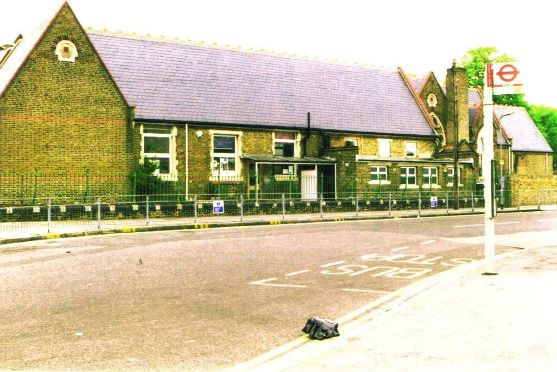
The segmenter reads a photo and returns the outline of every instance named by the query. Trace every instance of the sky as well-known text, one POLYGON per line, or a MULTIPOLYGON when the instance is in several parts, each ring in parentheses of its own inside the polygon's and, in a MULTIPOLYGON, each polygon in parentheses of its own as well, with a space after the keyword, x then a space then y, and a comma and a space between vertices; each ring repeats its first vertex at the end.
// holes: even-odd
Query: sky
MULTIPOLYGON (((450 0, 392 0, 388 1, 338 0, 199 0, 195 1, 185 0, 68 0, 71 6, 84 27, 158 36, 246 48, 261 49, 316 58, 337 60, 342 63, 360 63, 390 68, 401 66, 407 73, 419 75, 434 71, 441 83, 454 58, 459 60, 468 50, 482 46, 493 46, 518 60, 527 102, 557 107, 557 71, 552 71, 557 55, 553 39, 557 34, 552 3, 546 0, 467 0, 458 2, 450 0)), ((17 34, 51 16, 61 4, 61 0, 0 0, 0 44, 11 42, 17 34)))

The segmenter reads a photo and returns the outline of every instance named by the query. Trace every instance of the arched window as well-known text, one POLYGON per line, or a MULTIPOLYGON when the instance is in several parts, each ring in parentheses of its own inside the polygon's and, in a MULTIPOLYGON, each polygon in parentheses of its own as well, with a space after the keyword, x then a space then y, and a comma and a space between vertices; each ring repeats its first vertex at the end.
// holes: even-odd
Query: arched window
POLYGON ((57 45, 55 50, 55 54, 57 55, 59 61, 66 62, 75 62, 75 58, 79 56, 75 44, 68 40, 61 40, 57 45))
POLYGON ((436 107, 437 103, 437 97, 433 94, 429 94, 427 97, 427 103, 429 107, 436 107))
POLYGON ((434 123, 435 129, 435 130, 440 137, 441 135, 441 143, 443 147, 445 146, 446 142, 446 136, 444 131, 444 127, 442 123, 438 117, 435 113, 430 113, 430 115, 434 123))

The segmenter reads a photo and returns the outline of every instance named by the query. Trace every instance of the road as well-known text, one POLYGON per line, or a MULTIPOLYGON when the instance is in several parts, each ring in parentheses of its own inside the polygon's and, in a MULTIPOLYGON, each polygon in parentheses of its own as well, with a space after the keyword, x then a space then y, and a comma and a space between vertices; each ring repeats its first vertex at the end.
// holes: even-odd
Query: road
MULTIPOLYGON (((0 247, 0 368, 5 369, 212 369, 227 367, 249 359, 299 337, 301 328, 309 316, 337 319, 421 279, 483 257, 482 232, 482 215, 452 217, 385 220, 179 231, 103 236, 32 242, 0 247)), ((521 247, 515 233, 557 230, 557 211, 498 215, 496 224, 497 234, 511 237, 505 245, 497 245, 498 253, 521 247)))

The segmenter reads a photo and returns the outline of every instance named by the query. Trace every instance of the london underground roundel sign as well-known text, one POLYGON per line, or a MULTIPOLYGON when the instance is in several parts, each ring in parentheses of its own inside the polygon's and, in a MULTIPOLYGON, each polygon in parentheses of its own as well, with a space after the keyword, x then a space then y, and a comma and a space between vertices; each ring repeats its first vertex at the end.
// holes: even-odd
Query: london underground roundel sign
POLYGON ((514 62, 505 62, 503 63, 491 64, 490 75, 494 95, 505 94, 522 94, 522 83, 520 67, 514 62))

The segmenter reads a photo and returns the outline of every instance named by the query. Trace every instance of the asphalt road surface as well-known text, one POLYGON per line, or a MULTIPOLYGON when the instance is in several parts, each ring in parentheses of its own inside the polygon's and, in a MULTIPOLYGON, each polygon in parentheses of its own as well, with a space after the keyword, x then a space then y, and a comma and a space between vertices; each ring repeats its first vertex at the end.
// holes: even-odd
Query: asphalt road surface
MULTIPOLYGON (((220 369, 247 360, 301 336, 301 328, 309 316, 336 319, 386 295, 424 278, 483 257, 483 246, 474 238, 483 235, 483 216, 452 217, 328 223, 179 231, 103 236, 32 242, 0 247, 0 369, 69 369, 73 370, 180 369, 220 369)), ((497 234, 557 229, 557 212, 537 212, 499 215, 496 224, 497 234)), ((517 248, 510 246, 497 246, 497 253, 517 248)))

